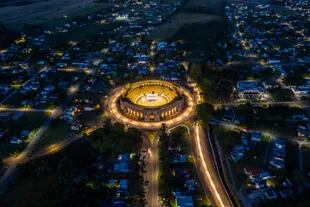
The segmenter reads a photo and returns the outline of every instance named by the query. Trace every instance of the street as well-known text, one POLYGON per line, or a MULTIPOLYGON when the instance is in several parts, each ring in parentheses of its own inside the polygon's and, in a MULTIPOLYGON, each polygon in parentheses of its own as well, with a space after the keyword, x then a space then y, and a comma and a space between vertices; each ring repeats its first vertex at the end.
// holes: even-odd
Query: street
POLYGON ((191 126, 190 130, 191 132, 191 137, 193 145, 194 150, 194 154, 196 161, 196 167, 198 171, 198 175, 200 175, 201 183, 202 181, 203 188, 208 190, 211 192, 212 198, 213 203, 217 206, 224 207, 233 206, 233 205, 225 188, 222 183, 221 179, 218 174, 215 168, 215 162, 206 142, 206 135, 204 130, 201 125, 196 124, 196 125, 191 126))
POLYGON ((148 182, 147 186, 146 187, 146 193, 147 207, 160 207, 158 191, 159 169, 158 145, 158 138, 157 136, 152 144, 149 139, 146 137, 144 137, 143 142, 143 147, 142 147, 146 152, 146 173, 145 177, 148 182))
POLYGON ((60 116, 62 112, 62 108, 61 107, 57 107, 49 118, 38 130, 35 136, 22 152, 12 161, 10 165, 2 176, 0 180, 0 192, 2 192, 6 187, 8 183, 12 178, 16 170, 19 163, 23 163, 28 157, 32 151, 37 142, 38 142, 53 120, 60 116))

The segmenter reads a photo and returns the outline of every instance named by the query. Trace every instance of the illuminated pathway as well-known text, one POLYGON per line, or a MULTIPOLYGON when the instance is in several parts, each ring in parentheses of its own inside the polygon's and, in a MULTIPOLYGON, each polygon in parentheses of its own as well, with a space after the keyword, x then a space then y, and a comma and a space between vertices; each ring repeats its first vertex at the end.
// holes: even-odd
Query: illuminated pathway
MULTIPOLYGON (((304 101, 261 101, 257 102, 251 102, 252 106, 257 106, 274 105, 286 105, 291 107, 308 108, 310 107, 310 104, 308 102, 304 101)), ((218 104, 214 104, 214 106, 218 108, 230 106, 238 106, 243 105, 247 102, 234 102, 232 103, 218 104)))
POLYGON ((159 172, 159 168, 158 147, 158 139, 157 135, 152 144, 150 140, 148 137, 144 136, 143 143, 143 147, 142 147, 146 152, 146 157, 145 161, 146 163, 146 167, 145 180, 149 182, 148 183, 145 189, 146 189, 146 198, 147 202, 146 206, 149 207, 158 207, 160 206, 159 201, 158 188, 159 172))
POLYGON ((49 109, 37 109, 24 107, 16 108, 4 107, 0 107, 0 112, 4 111, 11 112, 40 112, 53 113, 53 110, 49 109))
MULTIPOLYGON (((185 122, 191 119, 195 114, 196 104, 195 99, 190 92, 184 89, 183 93, 186 99, 187 105, 186 109, 182 112, 176 117, 166 121, 156 122, 144 122, 136 120, 131 119, 122 114, 118 106, 119 97, 120 98, 124 91, 123 86, 118 88, 114 89, 108 97, 105 104, 106 110, 110 115, 113 120, 145 131, 155 131, 159 129, 164 124, 168 127, 172 127, 185 122)), ((146 169, 146 174, 145 174, 148 184, 146 187, 146 191, 147 207, 159 207, 160 205, 158 191, 159 162, 158 159, 158 138, 157 136, 153 143, 144 141, 143 148, 147 151, 146 162, 147 162, 146 169)))
POLYGON ((215 167, 215 161, 213 157, 211 152, 210 152, 206 142, 207 141, 205 132, 202 126, 197 124, 195 125, 191 124, 190 126, 185 124, 183 125, 179 125, 169 129, 168 132, 178 127, 185 127, 187 130, 191 139, 193 155, 194 155, 196 161, 195 164, 200 181, 206 193, 210 192, 212 197, 212 202, 215 206, 222 207, 229 207, 233 205, 227 193, 225 188, 222 183, 221 179, 218 174, 215 167))
POLYGON ((196 159, 196 164, 200 171, 202 182, 205 188, 207 187, 210 192, 213 198, 213 202, 220 207, 226 207, 233 206, 227 193, 221 181, 221 179, 217 173, 214 165, 215 159, 214 161, 211 152, 210 152, 206 143, 206 136, 203 127, 199 125, 194 125, 191 129, 192 140, 194 145, 196 155, 199 159, 196 159))

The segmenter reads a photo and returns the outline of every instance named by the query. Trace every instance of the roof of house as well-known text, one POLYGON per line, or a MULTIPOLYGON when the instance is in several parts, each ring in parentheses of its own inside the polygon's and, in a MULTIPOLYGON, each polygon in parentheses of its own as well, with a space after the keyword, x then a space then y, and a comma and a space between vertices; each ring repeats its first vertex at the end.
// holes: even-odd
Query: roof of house
POLYGON ((193 200, 192 196, 184 195, 183 196, 181 192, 175 192, 175 193, 177 204, 178 207, 192 207, 194 206, 193 201, 193 200))

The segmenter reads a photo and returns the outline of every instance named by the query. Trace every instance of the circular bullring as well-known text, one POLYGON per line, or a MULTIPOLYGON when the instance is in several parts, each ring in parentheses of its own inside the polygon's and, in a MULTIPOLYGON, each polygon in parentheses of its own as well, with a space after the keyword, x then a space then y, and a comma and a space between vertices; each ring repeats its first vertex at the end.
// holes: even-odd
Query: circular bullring
POLYGON ((186 104, 182 91, 180 87, 173 83, 168 82, 159 80, 148 80, 134 83, 127 86, 119 101, 120 107, 123 113, 130 117, 134 118, 138 120, 149 121, 156 121, 167 120, 175 116, 179 113, 185 108, 186 104))
POLYGON ((106 112, 107 112, 112 120, 122 123, 129 126, 138 128, 142 129, 153 130, 159 129, 164 123, 168 127, 176 126, 185 122, 191 119, 195 115, 196 111, 196 99, 194 95, 187 89, 179 85, 164 81, 154 80, 148 80, 124 86, 120 86, 113 89, 106 97, 105 104, 104 104, 106 112), (143 104, 137 104, 130 100, 127 96, 129 91, 137 86, 146 82, 159 84, 169 88, 176 92, 177 96, 168 96, 170 97, 167 102, 162 102, 156 106, 143 106, 143 104), (165 110, 169 108, 174 103, 178 102, 180 97, 180 102, 181 110, 175 112, 165 117, 159 117, 159 121, 156 121, 155 118, 151 120, 144 116, 150 111, 160 111, 160 109, 165 110), (130 107, 128 107, 131 111, 133 108, 137 110, 130 112, 126 107, 128 103, 130 107), (142 116, 138 112, 142 113, 143 112, 142 116))

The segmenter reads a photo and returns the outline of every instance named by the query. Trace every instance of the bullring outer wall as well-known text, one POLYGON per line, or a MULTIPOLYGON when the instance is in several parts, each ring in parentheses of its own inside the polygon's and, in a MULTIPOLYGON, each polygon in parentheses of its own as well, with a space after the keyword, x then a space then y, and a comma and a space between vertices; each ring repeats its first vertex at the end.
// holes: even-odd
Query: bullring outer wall
MULTIPOLYGON (((120 98, 119 102, 121 110, 128 116, 139 120, 148 121, 146 122, 154 121, 158 121, 167 120, 175 116, 185 109, 186 103, 185 99, 182 94, 182 91, 180 87, 172 83, 164 81, 156 80, 152 80, 148 81, 143 81, 135 83, 131 86, 134 88, 140 85, 146 85, 150 84, 151 85, 156 84, 164 86, 174 90, 180 95, 171 102, 162 106, 156 107, 145 107, 136 104, 132 102, 125 97, 120 98)), ((130 87, 124 94, 124 97, 131 89, 130 87)))

